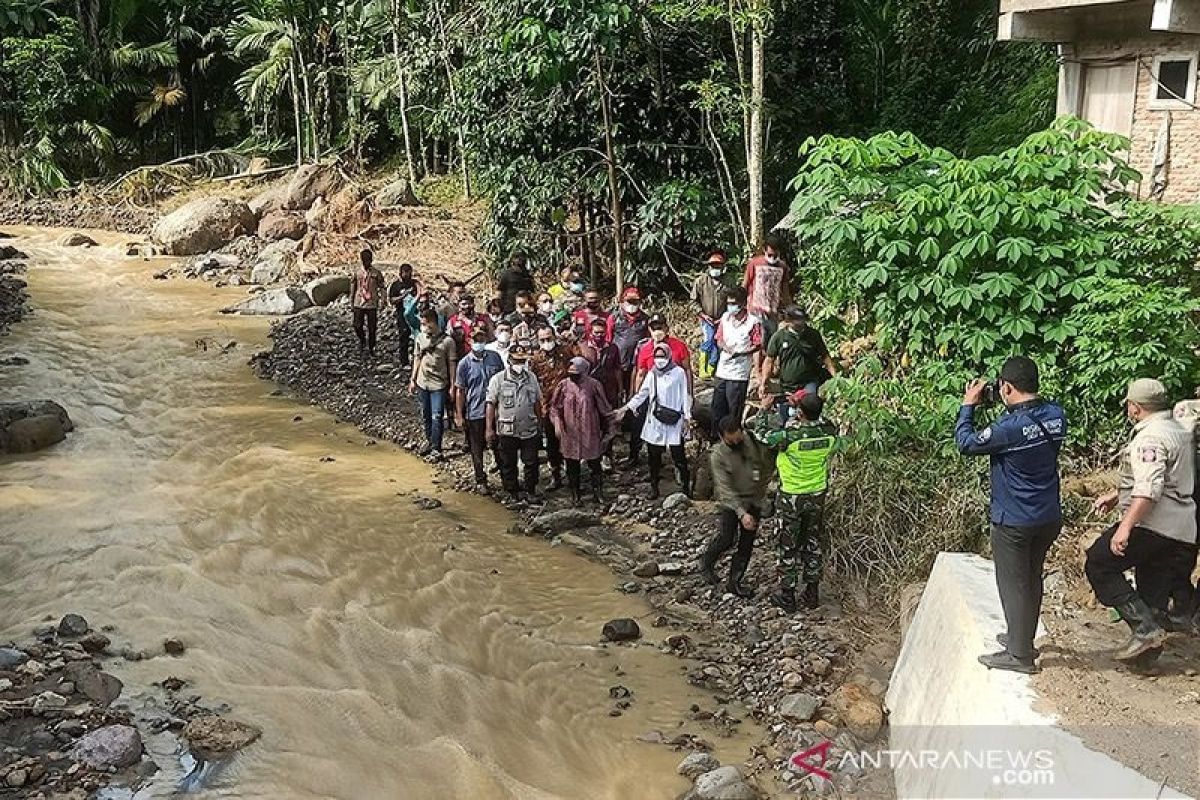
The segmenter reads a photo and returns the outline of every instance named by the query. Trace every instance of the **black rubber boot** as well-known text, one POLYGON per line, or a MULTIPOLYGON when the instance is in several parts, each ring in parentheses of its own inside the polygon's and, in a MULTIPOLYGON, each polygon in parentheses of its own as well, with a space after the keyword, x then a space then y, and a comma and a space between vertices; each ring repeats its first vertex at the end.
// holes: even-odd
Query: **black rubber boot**
MULTIPOLYGON (((999 645, 1007 650, 1009 643, 1009 638, 1007 633, 1001 633, 996 636, 996 640, 999 645)), ((1035 647, 1032 650, 1032 654, 1035 659, 1041 656, 1041 651, 1035 647)))
POLYGON ((816 609, 820 607, 819 583, 815 581, 805 585, 803 596, 803 603, 805 608, 810 609, 816 609))
POLYGON ((794 587, 780 587, 778 591, 770 596, 771 603, 789 613, 794 613, 797 607, 794 587))
POLYGON ((733 538, 722 528, 710 541, 700 559, 700 566, 699 573, 702 579, 707 583, 714 586, 720 581, 715 573, 715 565, 720 556, 734 544, 733 538))
POLYGON ((563 477, 561 468, 552 468, 551 485, 550 489, 554 490, 561 489, 563 485, 563 477))
POLYGON ((680 491, 687 497, 691 498, 691 489, 690 470, 686 467, 676 467, 675 473, 677 482, 680 487, 680 491))
POLYGON ((592 496, 594 501, 601 506, 605 503, 602 488, 602 478, 601 474, 591 474, 591 480, 592 496))
POLYGON ((1121 661, 1131 661, 1150 650, 1162 647, 1166 639, 1166 633, 1155 620, 1153 612, 1140 596, 1135 596, 1132 600, 1116 607, 1118 611, 1131 629, 1130 639, 1113 655, 1115 659, 1121 661))
POLYGON ((648 495, 649 499, 659 499, 660 469, 656 469, 651 465, 649 472, 649 488, 648 495))
POLYGON ((745 599, 753 597, 753 591, 746 587, 741 583, 749 564, 749 557, 744 558, 735 553, 731 566, 726 588, 728 592, 733 594, 738 597, 745 599))

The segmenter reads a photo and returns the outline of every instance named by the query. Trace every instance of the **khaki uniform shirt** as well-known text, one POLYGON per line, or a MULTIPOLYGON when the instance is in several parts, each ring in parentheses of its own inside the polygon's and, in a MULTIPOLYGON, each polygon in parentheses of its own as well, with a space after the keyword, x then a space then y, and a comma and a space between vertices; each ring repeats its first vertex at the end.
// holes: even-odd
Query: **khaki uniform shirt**
POLYGON ((1194 485, 1194 445, 1190 432, 1175 420, 1169 410, 1152 414, 1135 425, 1131 442, 1122 453, 1120 468, 1119 500, 1122 511, 1129 507, 1134 497, 1143 497, 1154 501, 1150 510, 1138 525, 1168 538, 1189 543, 1197 541, 1196 510, 1192 497, 1194 485))
POLYGON ((508 436, 527 440, 541 434, 537 410, 543 394, 535 376, 528 370, 517 377, 508 368, 491 378, 487 389, 486 402, 494 407, 495 432, 499 436, 508 436))
POLYGON ((439 391, 448 389, 451 384, 451 375, 457 360, 457 345, 451 337, 440 333, 431 338, 422 332, 414 339, 419 365, 416 380, 417 387, 427 391, 439 391))

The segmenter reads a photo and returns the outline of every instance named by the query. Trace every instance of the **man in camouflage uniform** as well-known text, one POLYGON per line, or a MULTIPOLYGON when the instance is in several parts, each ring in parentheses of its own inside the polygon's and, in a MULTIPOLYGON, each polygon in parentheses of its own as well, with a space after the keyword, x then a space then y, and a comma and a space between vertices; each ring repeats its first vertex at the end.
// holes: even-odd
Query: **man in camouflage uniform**
POLYGON ((817 394, 801 390, 788 397, 797 414, 781 429, 772 429, 770 415, 764 412, 759 414, 755 422, 754 436, 765 445, 777 451, 776 461, 780 482, 775 508, 780 524, 778 547, 779 591, 770 598, 773 604, 790 612, 796 609, 796 588, 802 575, 805 586, 803 600, 805 608, 814 609, 820 606, 819 585, 823 569, 823 549, 826 545, 824 526, 824 507, 829 475, 829 462, 837 441, 837 426, 822 419, 823 402, 817 394))

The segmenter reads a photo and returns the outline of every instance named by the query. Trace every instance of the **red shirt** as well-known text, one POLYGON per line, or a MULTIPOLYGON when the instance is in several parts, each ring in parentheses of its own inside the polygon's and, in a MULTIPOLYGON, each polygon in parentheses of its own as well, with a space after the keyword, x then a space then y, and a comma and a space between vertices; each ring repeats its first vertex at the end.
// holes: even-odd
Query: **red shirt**
MULTIPOLYGON (((677 338, 668 335, 665 341, 669 348, 675 363, 685 369, 689 369, 690 361, 690 351, 684 342, 677 338)), ((656 342, 652 339, 648 339, 637 348, 635 363, 638 370, 648 372, 654 367, 653 358, 653 353, 656 342)))
POLYGON ((481 329, 491 332, 492 324, 490 316, 485 313, 476 313, 472 319, 457 313, 449 318, 447 325, 447 331, 455 340, 458 345, 459 355, 465 354, 470 348, 474 330, 481 329))
POLYGON ((572 320, 573 326, 581 331, 580 336, 590 336, 592 322, 596 319, 604 320, 606 324, 606 332, 609 328, 609 320, 611 316, 609 312, 605 310, 593 311, 585 307, 581 307, 572 312, 572 320))

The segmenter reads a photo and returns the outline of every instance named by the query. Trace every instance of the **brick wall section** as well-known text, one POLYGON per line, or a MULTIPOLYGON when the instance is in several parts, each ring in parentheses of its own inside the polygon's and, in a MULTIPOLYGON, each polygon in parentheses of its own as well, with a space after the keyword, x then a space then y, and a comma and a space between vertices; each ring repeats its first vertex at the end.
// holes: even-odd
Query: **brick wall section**
MULTIPOLYGON (((1168 183, 1164 200, 1175 203, 1200 203, 1200 109, 1182 109, 1163 110, 1150 108, 1154 82, 1152 71, 1155 57, 1161 55, 1180 55, 1200 53, 1200 36, 1149 34, 1143 38, 1104 42, 1075 42, 1075 57, 1083 61, 1136 56, 1139 61, 1131 134, 1130 162, 1144 177, 1138 193, 1143 197, 1149 192, 1154 149, 1164 118, 1169 114, 1171 118, 1168 183)), ((1194 102, 1200 106, 1200 89, 1194 102)))

